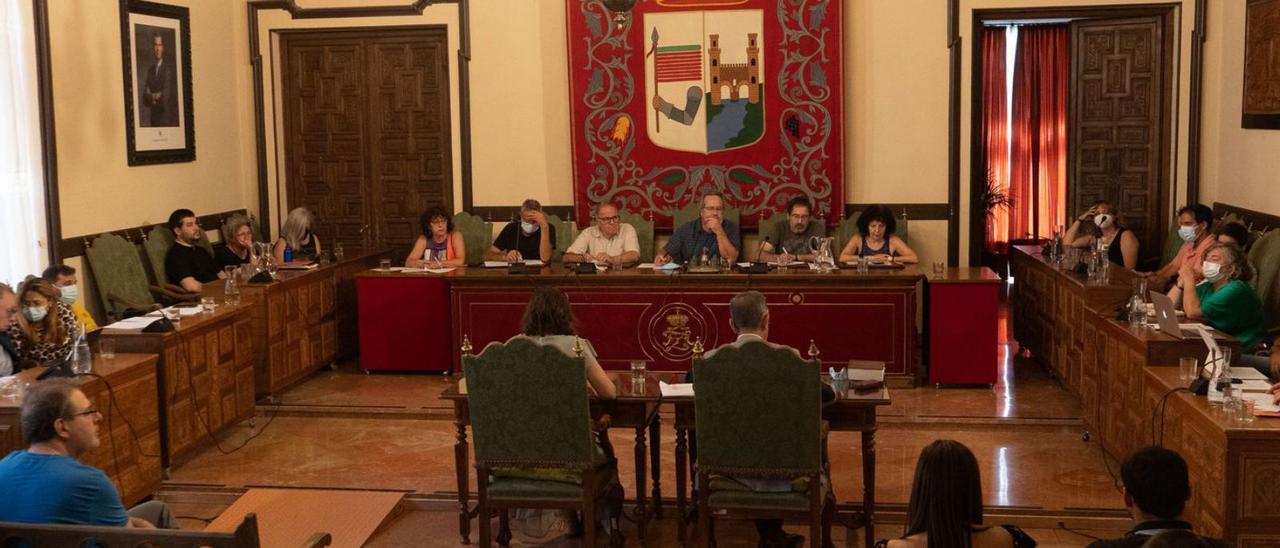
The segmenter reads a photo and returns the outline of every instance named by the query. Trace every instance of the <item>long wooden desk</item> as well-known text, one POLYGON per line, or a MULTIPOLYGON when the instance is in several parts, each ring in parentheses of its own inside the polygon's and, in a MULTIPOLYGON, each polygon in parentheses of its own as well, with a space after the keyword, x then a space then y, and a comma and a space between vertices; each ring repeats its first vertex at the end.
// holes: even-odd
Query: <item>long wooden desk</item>
MULTIPOLYGON (((162 483, 160 418, 157 408, 157 356, 153 354, 117 354, 114 359, 105 360, 98 356, 94 357, 93 373, 99 377, 83 376, 76 380, 95 408, 102 412, 99 437, 100 445, 81 459, 86 464, 102 470, 110 477, 126 506, 134 505, 157 491, 162 483)), ((0 456, 26 447, 21 431, 19 406, 21 394, 0 397, 0 456)), ((34 378, 45 369, 41 367, 22 372, 17 377, 20 383, 40 382, 34 378)))
MULTIPOLYGON (((633 385, 630 372, 608 372, 618 392, 615 400, 590 399, 592 418, 610 415, 610 428, 633 429, 635 434, 636 507, 640 540, 644 539, 649 516, 660 517, 660 427, 658 417, 658 406, 661 399, 657 380, 649 377, 645 383, 633 385), (646 458, 652 465, 652 510, 646 500, 646 458), (649 439, 648 448, 646 453, 646 433, 649 439)), ((441 398, 453 403, 456 433, 455 452, 455 465, 459 511, 459 533, 464 544, 470 543, 470 520, 478 512, 470 506, 469 480, 470 472, 469 446, 467 440, 467 428, 470 424, 465 378, 460 380, 442 392, 441 398)))
POLYGON ((254 368, 250 342, 252 329, 249 307, 220 305, 211 313, 202 313, 182 318, 173 331, 166 333, 144 333, 138 330, 103 329, 101 339, 115 339, 118 352, 158 355, 158 406, 164 411, 160 418, 162 461, 166 468, 181 462, 222 429, 252 417, 254 413, 254 368))
MULTIPOLYGON (((255 396, 275 395, 317 370, 354 351, 358 342, 358 320, 356 304, 355 274, 375 267, 386 252, 377 252, 347 258, 341 262, 325 264, 310 270, 279 270, 276 281, 268 283, 244 283, 241 287, 241 304, 250 309, 252 330, 250 337, 255 374, 255 396)), ((225 282, 221 280, 204 285, 203 294, 222 304, 225 293, 225 282)))

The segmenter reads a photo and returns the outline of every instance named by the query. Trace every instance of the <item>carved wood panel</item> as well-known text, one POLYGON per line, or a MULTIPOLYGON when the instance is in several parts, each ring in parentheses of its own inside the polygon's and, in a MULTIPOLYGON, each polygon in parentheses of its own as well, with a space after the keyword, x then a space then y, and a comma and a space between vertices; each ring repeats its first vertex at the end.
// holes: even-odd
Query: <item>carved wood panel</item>
POLYGON ((289 33, 282 40, 284 66, 284 113, 286 121, 286 159, 290 207, 306 206, 317 216, 316 231, 327 242, 338 242, 357 252, 388 247, 407 247, 420 231, 418 218, 427 207, 439 204, 452 211, 452 137, 450 117, 447 34, 443 27, 381 29, 374 37, 365 31, 333 30, 289 33))
POLYGON ((1144 257, 1158 254, 1168 226, 1168 201, 1172 184, 1170 173, 1170 122, 1169 117, 1171 48, 1165 35, 1165 23, 1161 17, 1078 21, 1072 23, 1072 61, 1068 208, 1073 216, 1095 200, 1106 199, 1115 205, 1123 223, 1134 230, 1140 240, 1144 257))

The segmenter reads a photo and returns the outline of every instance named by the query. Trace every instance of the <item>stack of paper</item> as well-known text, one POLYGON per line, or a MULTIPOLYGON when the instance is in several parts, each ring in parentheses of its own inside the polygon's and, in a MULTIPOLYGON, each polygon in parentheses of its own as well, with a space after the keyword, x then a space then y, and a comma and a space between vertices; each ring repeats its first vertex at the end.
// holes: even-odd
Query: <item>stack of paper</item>
POLYGON ((694 396, 694 385, 691 383, 684 383, 670 384, 659 381, 660 390, 663 397, 690 397, 694 396))
POLYGON ((116 329, 125 330, 142 329, 149 325, 157 319, 156 317, 140 316, 118 321, 109 325, 105 326, 105 329, 116 329))

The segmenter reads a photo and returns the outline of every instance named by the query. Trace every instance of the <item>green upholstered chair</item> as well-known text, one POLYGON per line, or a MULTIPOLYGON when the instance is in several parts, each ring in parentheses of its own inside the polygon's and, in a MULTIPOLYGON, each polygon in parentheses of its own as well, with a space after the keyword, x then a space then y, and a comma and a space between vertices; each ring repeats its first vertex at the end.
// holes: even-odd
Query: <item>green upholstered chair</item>
POLYGON ((808 521, 810 529, 809 546, 822 546, 829 537, 831 489, 824 470, 819 366, 803 359, 791 349, 775 347, 761 342, 750 342, 737 347, 722 347, 705 359, 694 359, 694 365, 699 537, 699 546, 711 546, 712 519, 727 516, 788 518, 808 521), (738 480, 750 478, 791 481, 792 491, 776 492, 755 491, 738 480))
POLYGON ((453 216, 454 229, 462 233, 464 240, 468 265, 479 265, 483 263, 485 253, 493 243, 492 223, 484 220, 477 216, 461 211, 453 216))
POLYGON ((623 211, 619 215, 622 223, 629 224, 635 229, 640 249, 640 262, 652 262, 655 254, 655 230, 653 221, 645 218, 642 214, 623 211))
MULTIPOLYGON (((775 212, 767 218, 760 220, 758 224, 757 233, 758 245, 762 245, 765 237, 772 237, 778 223, 787 223, 787 216, 785 212, 775 212)), ((771 242, 776 249, 778 242, 771 242)))
POLYGON ((572 244, 580 232, 575 222, 562 220, 556 215, 550 213, 547 217, 548 224, 555 227, 556 237, 552 254, 552 261, 559 261, 563 255, 564 251, 572 244))
POLYGON ((104 234, 94 239, 87 247, 85 253, 89 268, 96 285, 103 309, 112 321, 122 319, 126 310, 150 311, 159 308, 147 279, 147 275, 135 245, 122 237, 114 234, 104 234))
MULTIPOLYGON (((835 243, 837 246, 835 251, 838 255, 851 238, 858 233, 857 221, 863 211, 855 209, 849 217, 841 219, 837 226, 834 236, 836 239, 835 243)), ((895 213, 896 226, 894 235, 898 236, 903 242, 910 245, 909 232, 909 219, 905 216, 905 212, 895 213)))
MULTIPOLYGON (((678 227, 700 216, 700 202, 696 200, 672 213, 673 222, 673 228, 678 227)), ((731 221, 741 227, 740 218, 740 210, 737 208, 726 208, 724 212, 724 219, 731 221)))
POLYGON ((1280 230, 1274 230, 1269 231, 1253 243, 1248 256, 1248 260, 1255 270, 1255 277, 1254 282, 1257 293, 1263 304, 1263 308, 1266 314, 1266 325, 1269 331, 1275 332, 1280 326, 1280 230))
MULTIPOLYGON (((181 286, 168 282, 165 266, 165 257, 167 253, 176 243, 173 231, 165 225, 155 226, 150 232, 144 234, 143 246, 152 269, 153 279, 152 292, 163 294, 162 301, 193 302, 198 301, 201 296, 197 293, 186 292, 181 286)), ((212 247, 207 238, 202 237, 196 244, 213 256, 212 247)))
POLYGON ((1178 231, 1179 225, 1175 222, 1172 226, 1164 242, 1164 247, 1161 258, 1160 264, 1155 267, 1159 268, 1172 262, 1184 243, 1179 236, 1178 231))
POLYGON ((569 356, 555 347, 540 345, 530 339, 518 338, 507 343, 490 343, 478 357, 464 352, 463 363, 473 437, 479 506, 480 547, 490 546, 490 512, 498 510, 503 524, 498 541, 504 545, 508 539, 507 510, 511 508, 556 508, 582 511, 584 528, 583 546, 594 546, 596 518, 603 512, 610 518, 611 545, 620 545, 623 539, 617 523, 621 516, 622 489, 618 480, 616 462, 605 429, 598 430, 590 415, 583 358, 569 356))

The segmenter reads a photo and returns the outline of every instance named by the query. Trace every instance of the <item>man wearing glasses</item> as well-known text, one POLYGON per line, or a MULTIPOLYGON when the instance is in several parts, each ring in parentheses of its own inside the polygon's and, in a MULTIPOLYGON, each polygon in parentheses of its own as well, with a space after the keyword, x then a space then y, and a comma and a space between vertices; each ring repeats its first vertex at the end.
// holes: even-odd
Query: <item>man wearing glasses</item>
POLYGON ((822 222, 814 220, 811 215, 811 205, 807 198, 800 196, 789 201, 787 205, 787 220, 776 224, 770 234, 761 234, 762 238, 759 261, 788 263, 792 260, 807 262, 814 260, 814 255, 809 252, 809 244, 811 237, 825 237, 825 226, 822 222))
POLYGON ((24 395, 20 413, 23 435, 29 444, 26 450, 14 451, 0 462, 0 522, 113 526, 148 528, 175 528, 167 506, 161 501, 147 502, 126 512, 117 491, 104 472, 79 462, 79 458, 99 446, 98 431, 102 416, 89 399, 69 379, 48 379, 31 385, 24 395))
POLYGON ((705 248, 710 259, 718 257, 729 263, 736 262, 741 245, 738 226, 732 222, 724 219, 724 196, 718 191, 710 191, 701 198, 700 217, 676 228, 672 236, 663 249, 655 258, 655 265, 660 266, 669 262, 685 262, 701 255, 705 248))
POLYGON ((573 243, 565 252, 563 259, 564 263, 593 262, 619 268, 633 265, 639 261, 639 245, 636 231, 632 225, 621 223, 618 209, 613 205, 603 202, 596 205, 594 213, 595 224, 580 233, 573 243))

